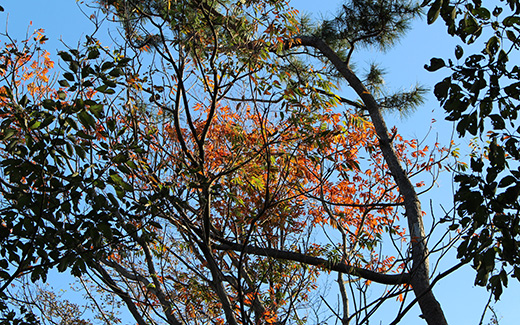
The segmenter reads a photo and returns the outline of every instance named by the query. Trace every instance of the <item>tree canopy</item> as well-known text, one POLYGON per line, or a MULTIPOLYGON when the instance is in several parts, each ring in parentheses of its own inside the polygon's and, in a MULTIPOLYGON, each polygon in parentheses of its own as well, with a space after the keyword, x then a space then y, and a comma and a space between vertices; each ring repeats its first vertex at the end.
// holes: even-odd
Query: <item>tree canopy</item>
POLYGON ((468 135, 473 136, 469 167, 468 171, 455 176, 455 180, 459 185, 455 197, 457 214, 454 225, 464 230, 463 240, 458 249, 458 258, 472 260, 477 273, 475 284, 489 287, 497 300, 506 286, 510 275, 520 280, 520 268, 518 251, 520 228, 518 213, 519 209, 519 144, 517 120, 517 111, 520 97, 519 68, 515 63, 518 48, 517 27, 519 23, 520 4, 515 1, 504 1, 493 5, 479 2, 467 2, 455 3, 435 1, 428 12, 428 21, 432 22, 440 15, 446 24, 448 33, 459 38, 462 43, 455 48, 455 61, 435 57, 427 68, 433 71, 442 68, 452 69, 452 75, 439 82, 433 91, 447 114, 447 119, 455 122, 457 133, 462 137, 468 135), (478 42, 482 39, 482 51, 465 55, 463 46, 478 42))
MULTIPOLYGON (((429 24, 442 16, 451 34, 468 43, 475 41, 487 25, 493 30, 482 54, 470 55, 461 65, 435 57, 426 68, 433 71, 447 66, 454 74, 436 85, 434 91, 461 136, 478 134, 491 140, 473 152, 469 171, 459 171, 455 179, 460 185, 455 196, 457 214, 445 214, 438 222, 425 224, 419 194, 432 186, 441 168, 448 167, 451 145, 403 138, 396 129, 385 126, 385 111, 411 112, 422 104, 426 89, 418 85, 406 92, 387 93, 381 68, 373 63, 365 74, 354 69, 356 50, 369 48, 381 52, 395 45, 422 11, 421 5, 405 1, 374 1, 354 0, 343 3, 335 17, 313 23, 285 1, 107 0, 92 3, 120 32, 109 47, 91 33, 79 47, 59 51, 59 77, 53 79, 54 63, 44 46, 47 38, 40 29, 21 43, 4 36, 0 56, 0 172, 0 268, 3 320, 5 324, 62 323, 89 324, 75 315, 78 306, 39 289, 38 294, 46 303, 38 320, 33 313, 37 307, 24 285, 19 293, 11 286, 20 281, 45 282, 51 268, 80 278, 100 324, 117 323, 117 316, 101 300, 119 301, 138 324, 293 324, 339 322, 343 324, 365 324, 384 302, 399 305, 390 321, 395 325, 417 303, 427 324, 448 324, 433 291, 434 284, 470 261, 477 271, 477 285, 489 285, 497 300, 510 275, 518 278, 518 208, 516 111, 517 81, 502 88, 498 80, 516 80, 518 67, 505 64, 516 47, 517 3, 511 3, 512 14, 500 21, 502 6, 490 13, 482 4, 425 3, 429 24), (461 261, 434 275, 430 270, 430 258, 440 259, 454 245, 461 261), (334 274, 339 304, 333 305, 320 297, 322 274, 334 274), (431 233, 441 225, 440 240, 431 233), (376 286, 377 298, 366 294, 376 286), (21 316, 12 309, 19 305, 21 316)), ((458 61, 465 55, 462 45, 454 52, 458 61)), ((104 27, 93 17, 96 30, 104 27)))

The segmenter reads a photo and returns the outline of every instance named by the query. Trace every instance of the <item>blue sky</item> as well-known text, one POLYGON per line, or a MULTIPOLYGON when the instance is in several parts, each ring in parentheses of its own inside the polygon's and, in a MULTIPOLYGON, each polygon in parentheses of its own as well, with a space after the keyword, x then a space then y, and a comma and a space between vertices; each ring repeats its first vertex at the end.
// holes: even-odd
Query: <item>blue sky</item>
MULTIPOLYGON (((435 83, 443 78, 443 72, 429 73, 423 67, 431 57, 451 57, 456 43, 454 39, 448 38, 443 25, 440 21, 432 26, 427 26, 425 20, 419 20, 405 38, 393 49, 386 53, 364 52, 354 58, 358 62, 360 69, 363 65, 373 62, 381 63, 388 72, 387 83, 389 87, 396 89, 407 88, 418 83, 432 88, 435 83)), ((56 59, 57 49, 64 49, 64 43, 75 48, 93 28, 87 17, 83 15, 75 1, 48 1, 26 0, 2 2, 5 11, 0 14, 0 32, 4 32, 6 27, 13 38, 22 39, 26 33, 38 28, 43 28, 49 40, 47 48, 56 59)), ((488 292, 482 288, 473 288, 474 274, 472 268, 466 267, 442 281, 433 289, 443 307, 450 323, 455 324, 478 324, 482 310, 488 298, 488 292)), ((400 134, 407 138, 423 139, 431 126, 433 130, 427 141, 435 141, 436 137, 443 143, 450 140, 452 133, 452 125, 443 121, 443 113, 435 99, 430 95, 426 104, 413 115, 403 119, 396 115, 388 115, 387 125, 398 125, 400 134), (437 120, 432 127, 431 119, 437 120)), ((514 324, 517 317, 516 307, 520 305, 520 287, 515 279, 511 279, 510 287, 506 289, 500 302, 496 303, 496 312, 502 319, 500 324, 514 324)), ((430 199, 437 212, 439 204, 450 207, 452 198, 452 188, 451 175, 446 173, 438 180, 438 186, 422 198, 423 206, 428 207, 430 199)), ((338 1, 324 0, 320 1, 296 0, 291 3, 302 12, 308 12, 318 19, 322 15, 332 14, 339 5, 338 1)), ((415 308, 404 320, 401 324, 420 324, 419 311, 415 308)), ((441 263, 445 268, 454 262, 453 255, 441 263)), ((467 142, 455 139, 463 149, 467 142)), ((390 302, 389 308, 396 307, 390 302)))

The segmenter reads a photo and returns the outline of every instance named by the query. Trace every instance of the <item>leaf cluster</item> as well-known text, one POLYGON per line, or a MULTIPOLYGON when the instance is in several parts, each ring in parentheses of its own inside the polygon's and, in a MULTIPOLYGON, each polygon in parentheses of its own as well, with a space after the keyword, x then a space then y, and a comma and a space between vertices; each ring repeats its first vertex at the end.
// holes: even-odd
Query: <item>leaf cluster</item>
POLYGON ((350 49, 356 45, 362 46, 372 46, 384 50, 390 47, 408 30, 410 21, 420 14, 421 10, 419 6, 412 3, 404 1, 384 0, 372 1, 352 0, 342 5, 341 9, 333 20, 325 20, 318 31, 317 35, 325 41, 331 44, 340 41, 346 41, 350 49))
MULTIPOLYGON (((44 75, 38 75, 31 79, 19 74, 28 66, 36 70, 39 63, 23 58, 43 56, 38 48, 29 47, 35 43, 26 42, 24 51, 14 50, 2 52, 2 59, 5 63, 3 73, 3 83, 0 96, 0 110, 2 118, 0 125, 2 159, 0 166, 2 177, 0 188, 2 204, 0 234, 0 265, 3 291, 17 276, 28 275, 34 281, 41 279, 45 281, 49 269, 56 267, 60 272, 68 269, 77 276, 86 272, 87 265, 96 257, 103 256, 103 248, 119 242, 121 238, 120 224, 116 217, 118 204, 114 204, 115 196, 111 193, 102 193, 109 181, 100 177, 108 167, 95 162, 94 156, 102 153, 103 144, 95 148, 92 141, 99 137, 107 136, 114 128, 100 128, 99 121, 107 121, 103 101, 92 97, 93 93, 112 94, 125 61, 107 62, 97 65, 89 64, 100 56, 97 47, 87 48, 84 53, 74 50, 59 53, 70 69, 59 82, 58 90, 44 89, 43 94, 32 90, 49 84, 44 75)), ((15 44, 8 44, 6 48, 17 49, 15 44)))
POLYGON ((520 227, 518 218, 520 185, 518 180, 520 156, 520 126, 518 122, 518 106, 520 102, 520 69, 513 60, 519 45, 517 36, 520 19, 520 3, 516 1, 502 1, 493 8, 482 2, 476 1, 451 2, 447 1, 435 1, 429 4, 428 22, 432 23, 441 16, 447 26, 448 33, 457 37, 463 42, 455 47, 455 60, 449 59, 433 58, 426 69, 433 71, 443 68, 451 69, 451 75, 435 85, 434 93, 447 114, 446 119, 455 122, 459 136, 475 136, 480 145, 471 151, 469 171, 454 177, 459 186, 455 197, 460 228, 466 231, 458 250, 458 257, 467 261, 472 260, 477 273, 475 283, 489 288, 498 300, 511 275, 520 281, 520 256, 517 248, 520 243, 520 227), (481 52, 465 54, 465 45, 480 41, 481 52))

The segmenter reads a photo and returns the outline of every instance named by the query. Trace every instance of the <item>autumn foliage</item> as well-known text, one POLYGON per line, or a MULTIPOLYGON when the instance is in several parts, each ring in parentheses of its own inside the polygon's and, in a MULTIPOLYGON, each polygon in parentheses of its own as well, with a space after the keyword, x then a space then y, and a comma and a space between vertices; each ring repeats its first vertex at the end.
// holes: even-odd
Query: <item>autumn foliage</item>
MULTIPOLYGON (((313 70, 308 63, 283 56, 287 41, 299 31, 296 12, 279 4, 269 7, 266 2, 238 3, 231 7, 257 16, 257 26, 245 17, 221 16, 214 9, 183 2, 167 2, 167 8, 136 7, 131 14, 156 19, 173 18, 183 5, 189 13, 176 28, 154 25, 157 33, 139 36, 135 25, 123 23, 123 31, 133 35, 127 48, 108 49, 89 36, 83 49, 59 52, 65 72, 53 70, 54 64, 43 49, 45 39, 40 30, 26 42, 4 44, 1 56, 1 89, 2 221, 0 232, 3 288, 24 273, 36 280, 45 278, 49 268, 68 269, 76 276, 88 274, 124 302, 139 324, 161 318, 169 323, 272 323, 310 319, 320 274, 344 268, 349 282, 366 287, 378 277, 358 279, 361 271, 393 276, 410 271, 410 262, 399 249, 407 246, 407 225, 400 220, 404 200, 381 152, 374 126, 359 105, 342 106, 334 84, 326 80, 328 66, 313 70), (399 250, 379 249, 384 239, 393 242, 399 250), (245 40, 248 31, 258 37, 254 44, 245 40), (141 57, 150 62, 146 70, 139 61, 141 57), (260 21, 263 16, 271 18, 269 24, 260 21), (153 59, 143 49, 157 54, 153 59)), ((405 140, 394 129, 391 135, 394 148, 409 178, 435 173, 446 149, 417 144, 417 140, 405 140)), ((411 289, 404 279, 382 295, 397 297, 411 289)), ((105 3, 112 15, 124 16, 123 0, 105 3)), ((418 189, 430 183, 422 176, 414 183, 418 189)))

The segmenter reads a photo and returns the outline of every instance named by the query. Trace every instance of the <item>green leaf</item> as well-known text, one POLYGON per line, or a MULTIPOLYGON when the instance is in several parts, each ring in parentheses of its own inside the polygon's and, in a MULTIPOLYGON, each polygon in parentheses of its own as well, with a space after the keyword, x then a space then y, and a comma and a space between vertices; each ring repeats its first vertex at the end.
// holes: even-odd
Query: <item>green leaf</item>
POLYGON ((74 145, 74 148, 77 156, 84 160, 85 158, 86 160, 86 153, 84 149, 79 145, 74 145))
POLYGON ((516 183, 516 178, 510 175, 504 177, 500 182, 498 186, 498 187, 502 188, 507 187, 512 184, 515 183, 516 183))
POLYGON ((114 88, 118 85, 117 84, 114 80, 107 79, 103 81, 104 84, 110 87, 114 88))
POLYGON ((95 90, 103 93, 108 87, 107 85, 104 85, 100 86, 96 88, 95 89, 95 90))
POLYGON ((132 61, 132 59, 128 58, 122 58, 118 60, 118 66, 123 67, 121 66, 126 66, 128 63, 132 61))
POLYGON ((459 224, 453 224, 449 226, 449 230, 453 231, 459 228, 459 224))
POLYGON ((34 121, 33 123, 29 125, 29 129, 31 129, 35 130, 39 128, 41 124, 41 122, 39 121, 34 121))
POLYGON ((11 277, 9 273, 5 271, 1 270, 0 273, 0 279, 4 279, 6 280, 10 278, 11 277))
POLYGON ((450 78, 445 78, 444 80, 436 84, 434 88, 434 94, 437 98, 439 101, 443 102, 448 96, 449 91, 451 87, 451 82, 450 78))
POLYGON ((56 104, 53 100, 49 99, 45 99, 42 101, 42 105, 45 109, 52 110, 53 110, 56 104))
POLYGON ((520 24, 520 17, 516 16, 507 16, 502 22, 502 24, 506 27, 510 27, 516 24, 520 24))
POLYGON ((506 30, 506 35, 509 40, 514 43, 518 42, 517 41, 517 38, 515 34, 512 30, 506 30))
POLYGON ((443 0, 436 0, 431 6, 427 14, 427 22, 428 24, 432 24, 435 22, 439 15, 441 10, 443 0))
POLYGON ((120 153, 111 159, 111 161, 117 164, 126 162, 128 159, 127 155, 122 153, 120 153))
POLYGON ((72 56, 69 53, 61 51, 61 52, 58 53, 58 54, 62 59, 63 60, 67 62, 69 62, 73 60, 72 56))
POLYGON ((76 62, 74 61, 69 64, 69 68, 75 73, 77 73, 79 69, 79 64, 76 62))
POLYGON ((498 60, 501 62, 507 62, 509 59, 507 54, 502 48, 499 53, 498 60))
POLYGON ((122 70, 118 68, 115 68, 109 72, 109 75, 113 77, 118 77, 122 75, 122 70))
POLYGON ((499 115, 497 114, 493 114, 488 117, 491 118, 493 129, 498 130, 505 129, 505 122, 503 118, 499 115))
POLYGON ((96 90, 102 93, 107 94, 114 94, 115 92, 114 90, 108 87, 109 86, 105 84, 105 85, 100 86, 96 88, 96 90))
POLYGON ((102 104, 95 104, 89 106, 89 109, 92 114, 98 118, 103 118, 104 116, 104 105, 102 104))
POLYGON ((478 173, 482 172, 482 169, 484 165, 484 163, 482 160, 482 159, 475 158, 471 158, 470 165, 470 166, 473 171, 478 173))
POLYGON ((459 59, 463 56, 463 48, 459 45, 457 45, 455 49, 455 56, 458 60, 459 59))
POLYGON ((67 95, 64 91, 60 90, 56 93, 58 94, 58 98, 61 100, 65 100, 67 96, 67 95))
POLYGON ((67 72, 63 74, 64 78, 67 79, 67 80, 72 82, 75 81, 75 77, 74 74, 70 73, 71 72, 67 72))
POLYGON ((504 87, 504 91, 508 96, 518 100, 519 98, 520 100, 520 82, 517 82, 504 87))
POLYGON ((3 132, 3 135, 2 140, 6 141, 7 140, 11 139, 14 135, 16 135, 18 131, 16 129, 8 128, 3 132))
POLYGON ((476 34, 479 29, 480 29, 480 25, 479 24, 473 16, 469 14, 467 14, 465 19, 464 20, 464 32, 468 34, 476 34))
POLYGON ((104 62, 101 67, 102 72, 103 71, 111 68, 114 67, 115 63, 113 62, 107 61, 109 62, 104 62))
POLYGON ((156 228, 161 229, 163 229, 162 225, 155 221, 151 220, 148 223, 156 228))
POLYGON ((100 55, 100 53, 98 49, 96 48, 91 49, 88 53, 87 58, 91 60, 94 59, 98 58, 100 55))
POLYGON ((71 156, 73 155, 74 151, 73 151, 74 149, 71 143, 67 142, 66 145, 66 150, 68 155, 71 156))
POLYGON ((128 183, 123 180, 122 177, 117 174, 114 174, 110 175, 110 178, 114 184, 121 186, 121 188, 122 188, 127 191, 133 191, 133 187, 128 183))
POLYGON ((113 236, 112 230, 109 224, 102 222, 98 224, 98 229, 101 230, 102 234, 106 237, 110 239, 114 237, 113 236))
POLYGON ((514 268, 514 276, 519 282, 520 280, 520 267, 516 266, 514 268))
POLYGON ((60 86, 65 87, 70 87, 70 85, 68 81, 66 80, 61 80, 58 82, 60 86))
POLYGON ((94 129, 96 128, 96 124, 95 120, 86 110, 82 110, 78 115, 78 117, 82 125, 87 129, 94 129))
POLYGON ((28 95, 23 95, 19 102, 20 106, 24 107, 25 108, 29 102, 29 100, 27 96, 28 95))
POLYGON ((64 272, 67 268, 69 264, 66 258, 63 258, 60 262, 57 267, 58 272, 64 272))
POLYGON ((445 62, 443 59, 437 58, 433 58, 430 60, 430 64, 429 66, 427 65, 424 66, 425 69, 431 72, 433 72, 441 68, 446 66, 445 62))
POLYGON ((472 13, 477 17, 484 20, 488 20, 491 16, 491 14, 489 10, 487 8, 483 7, 479 7, 479 8, 473 10, 472 13))
POLYGON ((74 106, 77 111, 83 110, 82 109, 85 107, 85 103, 83 99, 81 98, 77 98, 74 103, 76 105, 74 106))
POLYGON ((107 127, 110 131, 114 131, 116 126, 116 123, 114 119, 108 119, 107 122, 107 127))
POLYGON ((496 301, 498 301, 500 297, 503 292, 502 284, 499 277, 497 276, 492 276, 489 281, 489 285, 496 301))
POLYGON ((486 52, 491 56, 495 55, 500 47, 500 42, 497 36, 492 36, 488 41, 486 45, 486 52))

